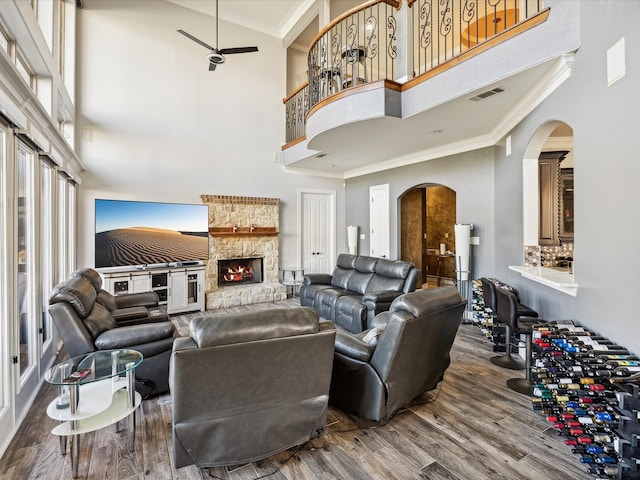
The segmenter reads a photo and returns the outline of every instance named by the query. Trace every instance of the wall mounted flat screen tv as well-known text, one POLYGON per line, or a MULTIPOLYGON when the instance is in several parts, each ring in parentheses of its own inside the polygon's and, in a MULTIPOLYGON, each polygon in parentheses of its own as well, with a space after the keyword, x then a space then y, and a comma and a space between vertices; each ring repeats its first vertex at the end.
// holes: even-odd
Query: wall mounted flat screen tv
POLYGON ((209 251, 208 246, 208 205, 95 199, 95 268, 130 266, 148 266, 162 264, 179 264, 207 260, 209 251))

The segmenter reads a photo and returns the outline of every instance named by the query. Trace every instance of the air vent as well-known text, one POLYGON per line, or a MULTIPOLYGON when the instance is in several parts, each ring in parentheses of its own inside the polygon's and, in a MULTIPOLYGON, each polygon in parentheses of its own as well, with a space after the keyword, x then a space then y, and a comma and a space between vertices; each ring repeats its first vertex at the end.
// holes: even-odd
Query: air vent
POLYGON ((492 89, 481 93, 469 98, 469 100, 474 101, 479 101, 504 91, 505 90, 499 87, 497 87, 492 89))

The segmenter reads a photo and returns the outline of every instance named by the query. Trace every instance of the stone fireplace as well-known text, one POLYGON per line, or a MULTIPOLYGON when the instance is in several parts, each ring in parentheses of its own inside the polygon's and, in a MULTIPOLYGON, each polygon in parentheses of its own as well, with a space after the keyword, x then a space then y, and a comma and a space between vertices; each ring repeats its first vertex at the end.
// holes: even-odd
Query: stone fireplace
POLYGON ((269 198, 210 195, 201 195, 201 201, 209 206, 209 259, 205 276, 206 296, 206 309, 210 310, 287 299, 286 287, 279 283, 279 243, 278 238, 279 216, 279 199, 269 198))

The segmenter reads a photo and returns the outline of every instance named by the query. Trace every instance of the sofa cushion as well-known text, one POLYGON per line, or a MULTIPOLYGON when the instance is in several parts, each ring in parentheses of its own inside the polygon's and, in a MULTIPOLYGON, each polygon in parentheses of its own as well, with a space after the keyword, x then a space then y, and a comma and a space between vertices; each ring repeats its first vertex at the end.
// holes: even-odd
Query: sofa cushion
POLYGON ((369 284, 374 276, 374 273, 365 272, 353 271, 349 278, 347 282, 347 290, 363 295, 367 290, 369 284))
POLYGON ((355 269, 355 265, 358 257, 356 255, 348 254, 339 254, 336 262, 336 266, 343 269, 347 269, 351 270, 355 269))
POLYGON ((355 255, 343 254, 339 254, 337 261, 336 266, 333 272, 330 285, 344 289, 348 289, 348 283, 351 276, 355 270, 355 265, 357 257, 355 255))
POLYGON ((84 277, 78 275, 56 285, 52 291, 49 300, 50 305, 60 302, 65 302, 71 305, 80 318, 85 318, 91 312, 96 301, 97 294, 91 283, 84 277))
POLYGON ((319 319, 316 311, 308 307, 302 307, 291 309, 274 309, 258 312, 254 315, 246 315, 246 313, 236 313, 216 315, 215 317, 197 317, 192 319, 190 323, 190 336, 200 348, 299 335, 311 334, 319 332, 319 319))
POLYGON ((367 287, 367 292, 388 291, 402 291, 404 286, 404 279, 398 278, 387 277, 382 275, 376 274, 372 278, 367 287))
POLYGON ((413 266, 411 263, 403 261, 396 261, 384 259, 380 259, 376 264, 375 269, 375 273, 387 277, 395 278, 400 279, 405 279, 413 266))
POLYGON ((374 273, 377 264, 380 259, 376 257, 362 256, 358 256, 355 261, 354 267, 357 271, 365 273, 374 273))
POLYGON ((93 308, 89 314, 83 321, 85 326, 91 335, 94 340, 101 334, 106 331, 117 327, 117 323, 110 313, 105 307, 98 303, 95 303, 93 308))

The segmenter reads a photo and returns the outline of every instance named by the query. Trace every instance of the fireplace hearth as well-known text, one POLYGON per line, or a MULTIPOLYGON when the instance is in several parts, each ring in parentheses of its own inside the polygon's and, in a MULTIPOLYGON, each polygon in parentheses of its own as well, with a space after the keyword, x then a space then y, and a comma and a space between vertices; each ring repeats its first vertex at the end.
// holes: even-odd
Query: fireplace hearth
POLYGON ((242 285, 259 283, 263 283, 263 257, 256 258, 244 258, 224 259, 218 260, 218 286, 242 285))

